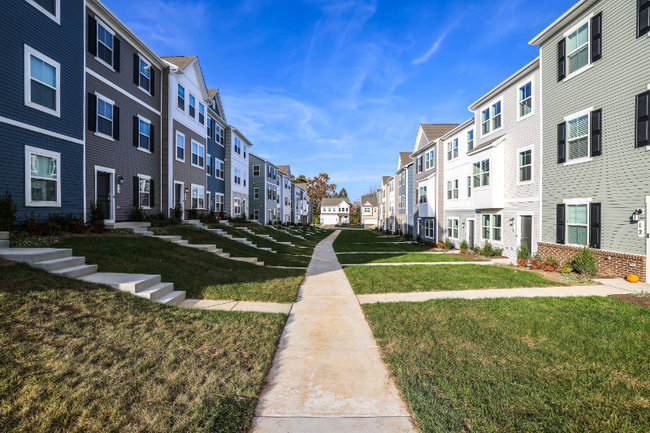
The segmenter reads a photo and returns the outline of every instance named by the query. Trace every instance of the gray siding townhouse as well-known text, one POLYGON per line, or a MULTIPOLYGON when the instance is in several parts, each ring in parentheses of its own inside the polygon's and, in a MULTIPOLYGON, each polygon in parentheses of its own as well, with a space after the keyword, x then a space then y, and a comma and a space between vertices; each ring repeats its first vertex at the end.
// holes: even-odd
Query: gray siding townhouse
POLYGON ((162 139, 163 157, 162 162, 163 206, 170 214, 175 206, 180 205, 183 210, 197 209, 203 212, 207 211, 206 189, 207 185, 206 164, 207 133, 206 126, 206 107, 210 102, 198 58, 194 56, 178 56, 174 57, 163 57, 169 68, 169 73, 163 75, 163 116, 162 139))
POLYGON ((397 231, 397 220, 396 207, 398 203, 397 195, 398 197, 396 186, 397 179, 395 175, 394 175, 388 178, 387 185, 387 218, 386 229, 393 232, 397 231))
POLYGON ((230 126, 227 130, 226 141, 226 180, 225 184, 226 192, 226 212, 229 216, 250 218, 248 201, 249 199, 248 179, 249 163, 249 150, 253 145, 243 134, 243 133, 234 127, 230 126))
POLYGON ((444 203, 444 192, 437 187, 439 179, 437 173, 441 173, 440 178, 443 178, 443 159, 436 160, 440 157, 438 150, 438 143, 437 139, 458 126, 457 124, 420 124, 413 151, 410 156, 414 162, 414 178, 415 198, 413 202, 414 220, 414 237, 419 236, 428 241, 437 242, 444 229, 443 225, 438 220, 438 216, 443 215, 444 203))
POLYGON ((207 136, 207 161, 206 165, 207 183, 207 200, 209 209, 218 212, 225 211, 225 142, 226 130, 228 126, 220 96, 218 89, 208 89, 208 94, 210 98, 210 102, 207 108, 206 126, 207 136))
POLYGON ((396 189, 397 195, 397 230, 404 234, 413 234, 413 162, 410 156, 410 152, 399 152, 398 167, 395 175, 398 184, 396 189))
POLYGON ((6 68, 3 74, 3 90, 0 94, 0 147, 3 156, 0 162, 0 195, 9 190, 18 207, 18 215, 40 215, 41 221, 46 221, 49 213, 71 213, 83 218, 86 213, 84 186, 84 108, 85 104, 84 83, 84 41, 83 32, 85 9, 83 0, 59 2, 22 1, 3 2, 0 17, 0 53, 6 68))
POLYGON ((620 276, 635 272, 645 282, 649 239, 646 233, 650 199, 650 185, 640 174, 645 173, 650 159, 649 144, 650 80, 645 67, 650 61, 648 42, 650 31, 650 1, 581 0, 530 42, 541 49, 541 86, 543 90, 542 151, 542 211, 540 253, 557 257, 563 260, 575 254, 581 246, 588 245, 597 250, 600 272, 620 276))
POLYGON ((278 179, 277 167, 270 162, 263 158, 251 153, 249 161, 250 185, 249 189, 250 207, 250 212, 252 215, 252 220, 264 224, 272 223, 278 220, 278 192, 277 177, 278 179))
POLYGON ((289 165, 278 165, 279 174, 281 173, 279 191, 280 195, 281 215, 282 213, 281 221, 284 223, 293 222, 292 215, 293 201, 292 186, 293 182, 291 178, 291 171, 289 165))
POLYGON ((86 160, 85 164, 86 200, 102 204, 107 224, 129 220, 131 212, 135 207, 141 207, 148 213, 161 213, 161 179, 162 75, 166 72, 165 63, 108 9, 100 1, 86 0, 86 31, 87 37, 86 72, 87 111, 86 122, 86 160))
POLYGON ((525 243, 531 252, 536 252, 539 238, 541 176, 540 169, 540 90, 539 59, 535 59, 471 105, 470 109, 475 111, 475 137, 473 145, 461 150, 468 152, 470 172, 461 177, 460 181, 471 194, 472 207, 476 210, 473 237, 470 233, 467 237, 476 239, 480 245, 488 242, 504 250, 503 254, 510 257, 516 257, 518 249, 525 243))
POLYGON ((297 196, 300 202, 299 207, 299 219, 297 222, 304 225, 311 224, 309 221, 310 210, 311 202, 309 197, 307 194, 307 183, 296 184, 297 196))
POLYGON ((361 219, 361 224, 365 226, 372 227, 376 227, 378 224, 378 215, 379 211, 378 206, 378 196, 362 196, 361 199, 361 207, 360 211, 361 219))
POLYGON ((389 212, 388 205, 389 202, 388 197, 388 182, 391 176, 382 176, 382 185, 379 191, 379 227, 384 230, 388 230, 388 216, 389 212))

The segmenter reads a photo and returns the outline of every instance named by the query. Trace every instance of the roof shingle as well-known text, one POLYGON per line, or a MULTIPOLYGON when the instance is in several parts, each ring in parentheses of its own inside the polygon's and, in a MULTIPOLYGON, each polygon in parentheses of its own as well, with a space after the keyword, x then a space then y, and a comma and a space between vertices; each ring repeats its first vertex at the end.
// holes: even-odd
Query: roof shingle
POLYGON ((183 70, 198 57, 196 56, 162 56, 161 58, 164 60, 177 66, 183 70))
POLYGON ((460 124, 420 124, 429 142, 430 142, 439 138, 458 126, 460 124))

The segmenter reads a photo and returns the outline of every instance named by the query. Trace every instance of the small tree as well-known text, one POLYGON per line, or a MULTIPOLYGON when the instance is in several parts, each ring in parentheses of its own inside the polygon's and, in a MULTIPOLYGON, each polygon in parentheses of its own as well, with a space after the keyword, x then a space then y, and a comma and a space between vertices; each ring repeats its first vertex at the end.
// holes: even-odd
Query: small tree
POLYGON ((104 226, 105 217, 105 213, 103 203, 99 202, 91 201, 89 205, 88 216, 88 221, 91 225, 95 225, 96 223, 101 224, 101 228, 104 226))
POLYGON ((12 196, 7 187, 6 193, 0 197, 0 231, 10 231, 12 228, 14 223, 17 219, 17 204, 13 201, 12 196))

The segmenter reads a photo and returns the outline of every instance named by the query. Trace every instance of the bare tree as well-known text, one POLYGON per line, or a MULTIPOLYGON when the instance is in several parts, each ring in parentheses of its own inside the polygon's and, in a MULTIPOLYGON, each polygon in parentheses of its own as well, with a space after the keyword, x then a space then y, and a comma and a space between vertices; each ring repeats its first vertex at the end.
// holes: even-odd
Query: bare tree
POLYGON ((375 186, 371 186, 366 193, 362 194, 362 197, 366 197, 367 196, 371 197, 373 196, 377 196, 377 193, 380 188, 375 186))

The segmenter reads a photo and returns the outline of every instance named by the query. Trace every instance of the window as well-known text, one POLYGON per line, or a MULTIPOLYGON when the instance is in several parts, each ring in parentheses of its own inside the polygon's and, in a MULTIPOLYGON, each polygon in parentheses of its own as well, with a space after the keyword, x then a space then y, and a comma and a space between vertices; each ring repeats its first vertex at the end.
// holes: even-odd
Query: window
POLYGON ((98 20, 97 23, 97 58, 104 62, 104 63, 112 68, 113 67, 114 43, 114 33, 106 26, 98 20))
POLYGON ((185 160, 184 152, 185 148, 185 138, 183 134, 177 131, 176 136, 176 159, 182 162, 186 161, 185 160))
POLYGON ((138 174, 139 180, 139 203, 141 207, 150 208, 150 190, 151 182, 150 177, 143 176, 138 174))
POLYGON ((419 203, 427 203, 427 187, 425 186, 419 188, 419 203))
POLYGON ((449 238, 458 239, 459 235, 459 231, 458 228, 459 224, 459 220, 456 218, 448 218, 447 221, 447 237, 449 238))
POLYGON ((371 208, 366 208, 368 207, 364 208, 364 213, 367 214, 372 214, 371 208))
POLYGON ((532 180, 532 150, 526 150, 519 153, 519 182, 527 182, 532 180))
POLYGON ((215 197, 215 211, 220 212, 224 210, 224 196, 221 194, 216 194, 215 197))
POLYGON ((425 237, 430 239, 434 238, 434 220, 432 219, 427 219, 424 221, 425 233, 425 237))
POLYGON ((202 186, 192 184, 191 191, 191 207, 194 209, 205 209, 204 202, 204 187, 202 186))
POLYGON ((178 108, 179 108, 184 111, 185 107, 185 91, 184 87, 179 84, 178 87, 178 93, 177 102, 178 108))
POLYGON ((60 117, 60 64, 27 46, 25 46, 25 105, 60 117))
POLYGON ((254 188, 254 197, 255 199, 259 199, 259 188, 254 188))
POLYGON ((144 60, 145 59, 139 58, 139 87, 148 92, 150 92, 150 84, 151 64, 144 60))
POLYGON ((196 103, 195 98, 191 93, 189 96, 189 116, 193 118, 194 120, 195 116, 195 111, 196 103))
POLYGON ((588 223, 588 205, 584 204, 580 205, 567 205, 567 220, 568 242, 570 244, 578 245, 582 246, 587 245, 588 223))
POLYGON ((205 108, 203 104, 201 103, 199 103, 199 122, 200 124, 204 124, 205 118, 205 108))
POLYGON ((114 105, 113 101, 111 101, 98 94, 97 95, 97 134, 105 136, 109 138, 113 138, 113 111, 114 105))
POLYGON ((259 220, 259 211, 260 210, 256 209, 254 211, 254 220, 259 220))
POLYGON ((482 235, 483 239, 488 240, 492 239, 493 241, 500 242, 501 240, 501 234, 502 226, 501 215, 496 214, 490 215, 485 213, 482 217, 482 235))
POLYGON ((532 82, 528 82, 519 88, 518 94, 519 106, 519 118, 522 118, 532 113, 532 82))
POLYGON ((244 150, 243 157, 246 158, 247 152, 247 147, 245 143, 243 147, 244 150))
POLYGON ((237 214, 241 214, 241 201, 239 198, 235 198, 234 201, 234 213, 237 214))
MULTIPOLYGON (((145 150, 150 151, 150 137, 151 125, 149 121, 145 119, 139 118, 139 136, 138 147, 145 150)), ((99 121, 98 124, 99 127, 99 121)))
POLYGON ((649 32, 650 30, 650 2, 644 1, 638 2, 637 17, 637 38, 649 32))
POLYGON ((207 119, 207 134, 208 138, 212 138, 212 127, 211 129, 212 124, 212 120, 209 116, 207 119))
POLYGON ((502 126, 501 113, 501 101, 497 101, 487 108, 482 111, 482 134, 485 135, 489 133, 490 131, 494 132, 502 126))
POLYGON ((210 154, 208 154, 206 160, 206 171, 208 176, 211 176, 212 174, 212 158, 210 154))
POLYGON ((501 241, 501 215, 492 215, 492 237, 493 241, 501 241))
POLYGON ((61 207, 60 191, 61 189, 60 180, 60 153, 43 150, 28 146, 25 146, 25 168, 26 206, 61 207))
POLYGON ((204 169, 204 163, 205 149, 203 145, 196 142, 192 141, 192 145, 191 164, 196 167, 204 169))
POLYGON ((416 163, 417 173, 421 173, 423 170, 423 156, 421 156, 416 159, 416 163))
POLYGON ((427 170, 434 167, 435 163, 435 150, 431 150, 425 154, 425 167, 427 170))
POLYGON ((245 188, 246 184, 246 172, 243 172, 243 185, 245 188))
POLYGON ((458 139, 456 138, 448 143, 448 160, 450 160, 458 157, 458 139))
POLYGON ((447 190, 447 197, 449 200, 454 199, 458 199, 459 195, 459 180, 457 179, 455 180, 448 181, 447 190))
POLYGON ((60 6, 60 0, 27 0, 27 2, 56 22, 60 24, 60 18, 59 14, 60 6))
POLYGON ((241 184, 241 171, 238 169, 234 169, 234 183, 237 184, 241 184))
POLYGON ((570 33, 567 37, 568 74, 570 74, 580 69, 589 63, 589 23, 586 22, 574 32, 570 33))
POLYGON ((260 175, 260 166, 258 165, 254 165, 253 168, 253 176, 255 177, 259 177, 260 175))
POLYGON ((238 154, 241 154, 241 142, 236 136, 234 139, 234 152, 238 154))
POLYGON ((474 132, 475 131, 471 130, 467 132, 468 151, 468 152, 472 150, 473 150, 474 146, 474 132))
POLYGON ((467 197, 470 198, 471 198, 472 190, 472 178, 473 177, 469 176, 467 178, 467 197))
POLYGON ((490 159, 475 163, 474 162, 473 167, 474 187, 489 186, 490 177, 489 174, 489 160, 490 159))
POLYGON ((589 133, 589 119, 588 114, 586 114, 568 121, 568 134, 567 138, 568 148, 568 160, 583 158, 589 156, 589 141, 588 137, 589 133))
POLYGON ((224 146, 224 132, 219 126, 215 124, 215 141, 219 144, 223 146, 224 146))

